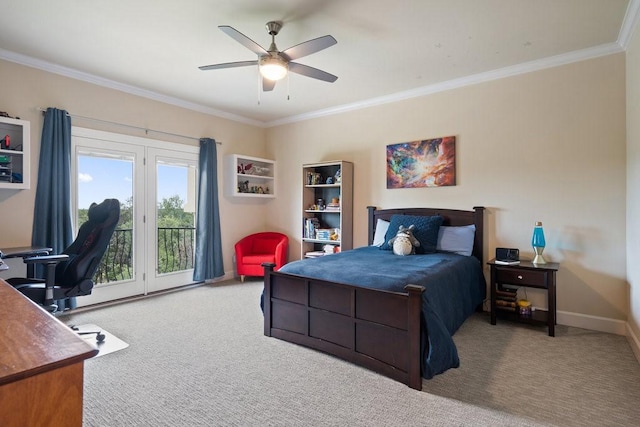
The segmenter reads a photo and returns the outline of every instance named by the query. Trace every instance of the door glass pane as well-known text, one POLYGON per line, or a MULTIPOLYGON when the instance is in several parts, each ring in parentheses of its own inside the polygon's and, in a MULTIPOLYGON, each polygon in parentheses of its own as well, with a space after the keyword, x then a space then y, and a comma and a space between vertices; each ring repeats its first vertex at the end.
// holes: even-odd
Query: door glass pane
POLYGON ((157 226, 157 259, 156 270, 158 274, 163 274, 192 269, 195 243, 195 168, 191 166, 176 164, 169 161, 158 161, 157 166, 156 222, 157 226))
POLYGON ((81 225, 88 219, 88 210, 92 202, 99 203, 108 198, 115 198, 119 200, 121 208, 120 219, 110 243, 94 278, 96 284, 129 280, 134 277, 133 252, 133 176, 134 158, 124 156, 114 157, 93 153, 83 153, 78 155, 77 161, 78 167, 78 216, 76 224, 81 225))

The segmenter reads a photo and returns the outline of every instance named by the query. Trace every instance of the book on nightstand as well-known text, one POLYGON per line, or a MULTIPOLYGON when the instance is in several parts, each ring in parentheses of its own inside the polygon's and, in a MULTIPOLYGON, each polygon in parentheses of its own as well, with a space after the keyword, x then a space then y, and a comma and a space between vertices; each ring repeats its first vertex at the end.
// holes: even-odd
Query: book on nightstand
POLYGON ((501 300, 497 299, 499 300, 496 300, 496 306, 497 306, 502 308, 507 307, 515 309, 517 307, 517 303, 515 302, 501 300))
POLYGON ((519 265, 520 263, 520 261, 512 260, 500 260, 496 259, 494 262, 499 265, 519 265))

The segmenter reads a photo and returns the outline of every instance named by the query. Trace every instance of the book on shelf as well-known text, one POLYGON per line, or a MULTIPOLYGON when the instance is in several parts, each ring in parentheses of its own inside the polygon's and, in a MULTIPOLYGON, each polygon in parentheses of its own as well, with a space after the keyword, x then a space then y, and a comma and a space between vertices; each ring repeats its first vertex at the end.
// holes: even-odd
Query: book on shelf
POLYGON ((515 300, 517 296, 517 292, 507 292, 496 290, 496 295, 498 298, 509 299, 513 299, 515 300))
POLYGON ((506 301, 498 299, 497 301, 496 299, 496 306, 505 307, 510 307, 515 308, 517 307, 517 303, 516 302, 506 301))
POLYGON ((516 307, 502 306, 496 305, 496 309, 498 310, 514 312, 516 311, 516 307))
POLYGON ((308 171, 306 173, 306 184, 309 185, 316 185, 323 184, 322 176, 320 173, 308 171))
POLYGON ((517 292, 518 287, 514 285, 516 287, 505 286, 507 285, 498 284, 496 290, 497 288, 497 292, 510 293, 515 295, 517 292))
POLYGON ((333 229, 317 229, 316 232, 316 239, 321 240, 331 240, 331 236, 333 233, 333 229))
POLYGON ((500 299, 510 301, 516 301, 517 299, 517 292, 506 292, 498 290, 496 290, 495 293, 497 299, 500 299))
POLYGON ((507 297, 498 295, 496 298, 497 302, 498 300, 508 302, 517 302, 517 297, 507 297))
POLYGON ((303 232, 304 238, 315 239, 317 231, 320 227, 319 219, 315 218, 305 218, 303 228, 303 232))
POLYGON ((325 251, 311 251, 305 253, 305 258, 314 258, 326 255, 325 251))

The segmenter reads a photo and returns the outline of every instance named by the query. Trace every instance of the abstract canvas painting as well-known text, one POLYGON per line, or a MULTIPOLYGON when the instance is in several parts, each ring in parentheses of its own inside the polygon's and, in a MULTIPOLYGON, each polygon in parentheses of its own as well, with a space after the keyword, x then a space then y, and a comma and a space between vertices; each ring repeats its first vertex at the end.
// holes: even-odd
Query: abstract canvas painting
POLYGON ((452 186, 456 185, 455 160, 455 136, 445 137, 388 145, 386 150, 387 164, 387 188, 406 188, 452 186))

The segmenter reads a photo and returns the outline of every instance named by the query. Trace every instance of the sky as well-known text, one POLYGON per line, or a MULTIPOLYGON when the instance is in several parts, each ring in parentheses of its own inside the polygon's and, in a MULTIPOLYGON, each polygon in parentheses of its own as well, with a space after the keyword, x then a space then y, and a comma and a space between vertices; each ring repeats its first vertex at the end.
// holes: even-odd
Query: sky
MULTIPOLYGON (((92 202, 100 202, 108 198, 115 198, 123 202, 132 196, 133 188, 133 163, 126 160, 85 156, 78 156, 78 209, 87 209, 92 202)), ((182 200, 186 202, 187 184, 187 169, 183 167, 177 167, 166 165, 158 165, 158 201, 178 194, 182 200)))

